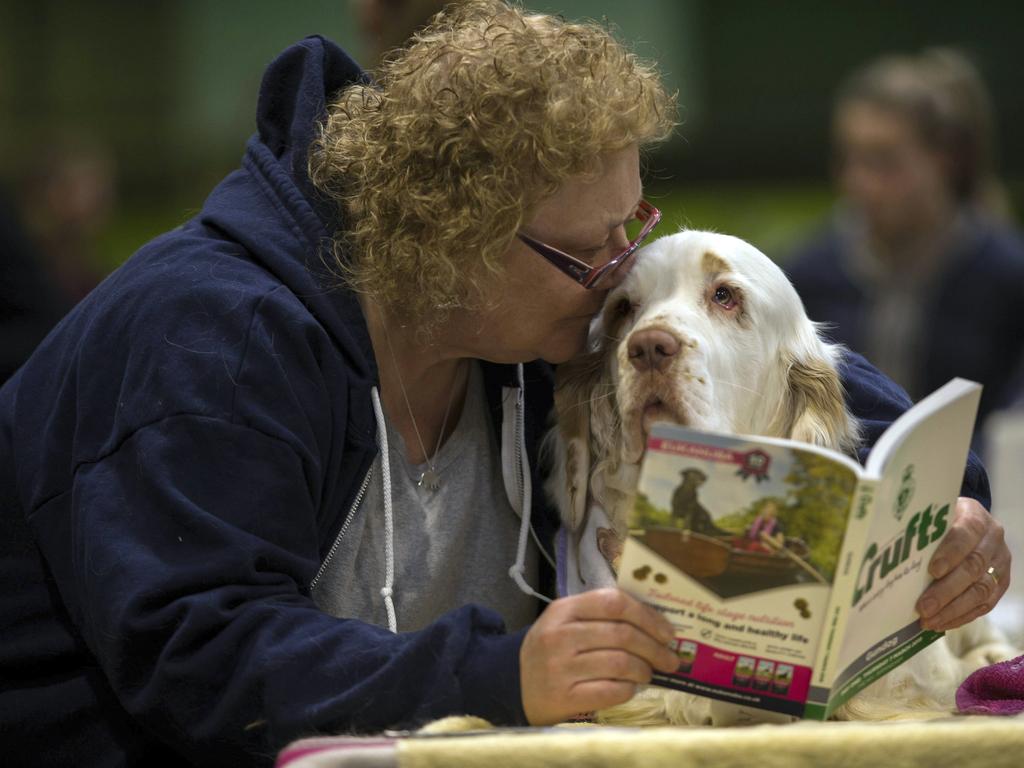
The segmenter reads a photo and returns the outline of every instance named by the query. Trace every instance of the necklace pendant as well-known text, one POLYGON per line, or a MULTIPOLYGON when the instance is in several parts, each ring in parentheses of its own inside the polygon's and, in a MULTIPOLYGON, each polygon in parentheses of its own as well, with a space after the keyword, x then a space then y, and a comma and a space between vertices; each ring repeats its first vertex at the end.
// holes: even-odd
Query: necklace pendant
POLYGON ((417 483, 418 486, 423 487, 431 491, 437 491, 440 486, 440 475, 432 469, 427 469, 420 477, 417 483))

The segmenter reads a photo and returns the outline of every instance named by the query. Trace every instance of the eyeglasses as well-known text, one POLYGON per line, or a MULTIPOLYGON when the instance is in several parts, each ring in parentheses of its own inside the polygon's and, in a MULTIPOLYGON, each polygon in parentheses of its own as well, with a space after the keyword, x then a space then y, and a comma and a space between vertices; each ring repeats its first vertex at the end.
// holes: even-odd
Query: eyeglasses
POLYGON ((661 212, 647 201, 641 200, 632 220, 626 224, 626 233, 630 241, 628 247, 606 263, 596 267, 589 265, 583 261, 520 232, 516 236, 528 246, 542 256, 554 266, 587 289, 597 288, 604 279, 629 260, 661 219, 661 212))

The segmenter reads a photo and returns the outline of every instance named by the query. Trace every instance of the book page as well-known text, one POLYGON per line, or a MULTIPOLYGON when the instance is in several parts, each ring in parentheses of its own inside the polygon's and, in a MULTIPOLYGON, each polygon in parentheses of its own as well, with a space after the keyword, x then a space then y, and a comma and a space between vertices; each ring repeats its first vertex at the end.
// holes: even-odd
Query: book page
POLYGON ((802 716, 830 589, 857 479, 852 460, 839 460, 797 443, 709 434, 660 423, 652 429, 639 479, 637 500, 619 568, 618 585, 660 610, 674 624, 680 665, 675 675, 655 675, 656 684, 785 714, 802 716))
POLYGON ((939 634, 922 630, 913 606, 931 581, 927 564, 951 523, 960 489, 981 389, 977 384, 957 379, 942 387, 905 414, 877 443, 880 459, 873 454, 867 465, 882 473, 876 487, 872 517, 863 551, 855 554, 851 565, 855 572, 852 593, 847 596, 849 613, 830 702, 830 710, 937 638, 939 634))

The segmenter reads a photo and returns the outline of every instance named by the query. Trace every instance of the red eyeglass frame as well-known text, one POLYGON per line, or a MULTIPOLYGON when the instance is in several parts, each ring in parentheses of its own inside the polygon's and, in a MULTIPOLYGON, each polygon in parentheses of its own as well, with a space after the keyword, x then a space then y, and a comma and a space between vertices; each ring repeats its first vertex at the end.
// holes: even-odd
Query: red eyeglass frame
POLYGON ((620 253, 604 264, 594 267, 564 252, 520 232, 516 233, 518 238, 559 270, 587 289, 595 288, 602 279, 613 272, 630 258, 662 219, 661 211, 645 200, 640 200, 635 216, 645 224, 636 238, 620 253))

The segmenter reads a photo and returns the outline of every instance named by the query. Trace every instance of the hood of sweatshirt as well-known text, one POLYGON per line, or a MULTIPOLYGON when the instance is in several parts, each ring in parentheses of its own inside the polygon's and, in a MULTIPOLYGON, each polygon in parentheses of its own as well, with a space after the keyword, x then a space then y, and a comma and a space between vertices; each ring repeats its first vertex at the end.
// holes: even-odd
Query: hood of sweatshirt
POLYGON ((343 359, 347 372, 347 432, 351 441, 369 451, 376 452, 376 426, 372 411, 366 405, 378 378, 370 337, 360 308, 334 268, 333 234, 344 227, 344 215, 340 206, 321 195, 309 181, 307 167, 309 148, 324 117, 326 105, 347 85, 370 82, 368 76, 340 47, 320 36, 310 36, 284 50, 268 67, 261 82, 257 108, 257 131, 248 140, 240 169, 228 175, 209 195, 195 223, 243 247, 246 260, 261 267, 282 283, 320 324, 343 359))
POLYGON ((337 300, 344 288, 330 265, 333 259, 331 235, 344 224, 341 209, 318 193, 307 177, 308 152, 329 100, 347 85, 370 82, 368 77, 346 53, 326 38, 311 36, 285 50, 266 70, 260 89, 257 112, 257 132, 249 139, 240 172, 230 175, 208 198, 199 217, 202 223, 221 230, 248 250, 254 260, 281 280, 322 323, 341 348, 359 352, 348 359, 354 370, 366 378, 376 378, 373 354, 362 316, 354 302, 337 300), (264 199, 253 200, 253 181, 264 199))

